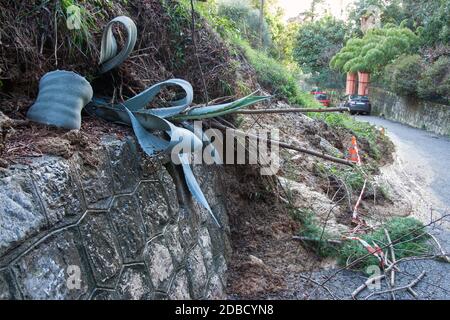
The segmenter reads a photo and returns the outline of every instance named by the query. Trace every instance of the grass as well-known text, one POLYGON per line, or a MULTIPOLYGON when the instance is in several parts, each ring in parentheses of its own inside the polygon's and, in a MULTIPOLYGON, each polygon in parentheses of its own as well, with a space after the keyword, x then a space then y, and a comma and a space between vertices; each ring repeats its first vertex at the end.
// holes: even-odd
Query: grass
POLYGON ((270 57, 264 52, 253 49, 248 42, 239 37, 235 37, 232 42, 239 47, 243 52, 248 61, 255 71, 259 82, 263 86, 272 90, 272 94, 278 97, 285 99, 292 104, 297 104, 305 106, 316 106, 317 104, 313 97, 299 89, 298 79, 295 74, 295 72, 290 70, 280 62, 270 57))
POLYGON ((322 120, 333 128, 342 128, 346 129, 350 131, 359 139, 364 139, 368 141, 369 145, 369 153, 372 158, 376 160, 381 160, 381 152, 378 145, 379 139, 388 139, 385 137, 380 135, 374 126, 366 122, 359 121, 354 119, 350 115, 342 113, 310 113, 309 116, 313 118, 322 120))
MULTIPOLYGON (((396 258, 397 260, 405 257, 421 255, 430 252, 430 245, 426 242, 430 237, 424 234, 423 225, 420 221, 413 218, 407 217, 396 217, 388 221, 385 226, 389 233, 391 240, 395 243, 397 239, 401 239, 394 246, 396 258)), ((368 266, 379 264, 377 258, 372 255, 362 259, 368 253, 364 247, 358 241, 350 240, 346 240, 339 252, 338 262, 342 265, 361 259, 353 268, 360 270, 365 271, 368 266)), ((369 234, 360 237, 371 245, 373 241, 382 248, 388 244, 383 228, 380 228, 369 234)))
MULTIPOLYGON (((67 26, 73 24, 74 29, 67 29, 68 34, 70 35, 69 39, 72 44, 68 48, 78 48, 78 50, 83 50, 82 47, 90 51, 94 45, 92 33, 93 30, 98 30, 95 18, 93 14, 83 6, 72 0, 61 0, 57 9, 58 16, 63 19, 67 26), (77 11, 79 13, 79 17, 74 16, 77 11), (70 10, 67 9, 76 9, 76 11, 70 10), (79 26, 75 24, 79 22, 79 26)), ((94 2, 92 3, 96 4, 98 3, 94 2)), ((76 54, 74 51, 72 54, 76 54)))
POLYGON ((298 231, 298 235, 311 239, 316 240, 309 243, 312 250, 318 255, 323 258, 328 257, 337 257, 338 253, 336 246, 330 244, 327 240, 331 239, 330 234, 323 230, 323 227, 318 224, 315 218, 315 214, 312 210, 306 209, 302 209, 291 207, 289 211, 293 219, 299 222, 302 225, 298 231))
POLYGON ((340 179, 344 182, 347 187, 354 191, 358 191, 362 189, 364 183, 365 177, 362 170, 357 167, 340 167, 333 165, 326 165, 322 163, 318 163, 315 168, 318 170, 319 174, 322 174, 326 176, 334 176, 340 179))

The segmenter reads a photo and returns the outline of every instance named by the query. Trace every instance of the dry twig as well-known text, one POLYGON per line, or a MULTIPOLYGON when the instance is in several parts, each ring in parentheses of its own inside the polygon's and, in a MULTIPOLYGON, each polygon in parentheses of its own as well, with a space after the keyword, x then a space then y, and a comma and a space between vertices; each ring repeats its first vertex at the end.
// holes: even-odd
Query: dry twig
POLYGON ((347 108, 326 108, 321 109, 313 108, 278 108, 274 109, 266 109, 244 110, 239 110, 233 113, 242 114, 261 114, 282 113, 299 113, 316 112, 320 113, 333 112, 347 112, 350 110, 347 108))
POLYGON ((379 275, 381 276, 371 277, 365 281, 362 285, 355 290, 354 290, 352 294, 352 298, 356 300, 358 294, 360 293, 371 284, 377 281, 379 281, 385 278, 385 275, 379 275))
POLYGON ((274 145, 278 145, 279 147, 289 149, 308 154, 315 156, 334 162, 344 164, 350 166, 354 166, 353 162, 343 159, 331 156, 312 150, 300 147, 295 146, 279 141, 269 139, 261 137, 248 133, 228 127, 224 125, 220 124, 216 122, 217 123, 211 123, 211 126, 219 129, 226 130, 226 129, 233 130, 237 134, 246 137, 259 139, 260 141, 269 142, 274 145))
MULTIPOLYGON (((387 229, 385 227, 384 230, 386 237, 387 238, 391 256, 392 263, 394 264, 396 263, 396 259, 395 254, 394 247, 391 240, 390 236, 387 229)), ((392 268, 391 272, 390 279, 391 286, 395 286, 395 268, 392 268)))
POLYGON ((303 279, 311 282, 315 284, 319 287, 319 286, 323 288, 332 296, 334 300, 339 300, 332 292, 327 286, 321 284, 313 279, 309 278, 311 277, 302 276, 304 275, 299 275, 299 277, 303 279))
POLYGON ((367 300, 371 297, 375 295, 379 295, 381 294, 394 292, 396 291, 407 290, 416 297, 417 297, 417 295, 413 289, 411 288, 418 284, 419 281, 424 277, 426 272, 424 271, 422 271, 422 273, 408 285, 390 289, 386 290, 379 291, 373 292, 364 298, 367 300))
POLYGON ((438 248, 442 255, 442 259, 447 262, 450 263, 450 259, 447 254, 443 249, 436 237, 430 233, 427 233, 433 240, 436 244, 438 248))

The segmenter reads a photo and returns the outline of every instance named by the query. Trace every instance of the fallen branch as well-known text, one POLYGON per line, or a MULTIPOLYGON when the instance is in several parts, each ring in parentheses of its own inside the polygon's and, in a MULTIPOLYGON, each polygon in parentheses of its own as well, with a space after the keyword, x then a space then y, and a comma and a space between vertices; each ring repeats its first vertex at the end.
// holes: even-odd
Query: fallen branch
POLYGON ((326 108, 321 109, 311 108, 289 108, 281 109, 283 108, 279 108, 275 109, 266 109, 244 110, 239 110, 233 113, 244 114, 261 114, 282 113, 299 113, 316 112, 320 113, 331 112, 350 112, 349 108, 326 108))
POLYGON ((430 233, 427 234, 433 239, 433 240, 436 244, 442 255, 441 258, 443 260, 446 262, 450 263, 450 257, 449 259, 448 255, 443 249, 436 237, 430 233))
POLYGON ((356 300, 358 294, 360 293, 371 284, 375 282, 376 281, 383 280, 381 279, 385 278, 385 275, 379 275, 381 276, 372 277, 368 279, 359 287, 355 290, 353 291, 352 296, 353 299, 356 300))
MULTIPOLYGON (((390 251, 392 263, 393 264, 395 265, 396 261, 395 253, 393 244, 392 243, 390 236, 387 229, 385 227, 384 230, 386 237, 388 241, 388 244, 390 251)), ((390 278, 390 282, 392 287, 396 286, 395 285, 395 268, 392 268, 390 278)))
POLYGON ((294 150, 303 153, 309 154, 315 156, 334 162, 351 166, 355 165, 353 162, 343 159, 327 155, 323 153, 300 147, 298 147, 279 141, 264 138, 248 133, 235 129, 231 128, 216 122, 211 122, 211 127, 213 127, 224 130, 233 130, 237 134, 246 137, 259 139, 261 141, 269 142, 274 145, 277 145, 282 148, 294 150))
POLYGON ((339 300, 331 291, 329 288, 310 278, 302 275, 299 275, 299 277, 303 279, 311 282, 315 284, 319 287, 319 286, 323 288, 332 296, 334 300, 339 300))
MULTIPOLYGON (((388 230, 385 228, 384 227, 384 232, 387 240, 390 251, 392 262, 392 264, 395 264, 396 261, 394 249, 388 230)), ((388 282, 389 289, 395 288, 395 268, 391 268, 393 269, 390 272, 390 282, 388 282)), ((391 292, 392 299, 395 300, 395 293, 393 292, 391 292)), ((387 262, 387 258, 388 254, 386 252, 386 264, 387 262)))
POLYGON ((415 279, 409 284, 405 286, 399 287, 381 291, 374 292, 365 297, 365 300, 367 300, 371 297, 375 295, 379 295, 381 294, 394 292, 404 290, 408 290, 409 292, 413 292, 415 293, 411 293, 417 297, 417 295, 413 289, 411 288, 418 284, 419 281, 424 277, 426 272, 425 271, 421 271, 423 272, 415 279))
MULTIPOLYGON (((450 214, 445 214, 437 219, 427 224, 414 229, 396 239, 391 243, 395 244, 398 243, 404 238, 414 233, 440 221, 450 216, 450 214)), ((338 274, 343 271, 355 265, 359 262, 365 259, 371 255, 371 253, 368 253, 349 264, 344 267, 342 267, 337 270, 331 275, 326 278, 321 284, 324 285, 332 279, 338 274)), ((386 270, 390 269, 396 266, 400 262, 408 260, 418 260, 431 259, 436 258, 435 254, 430 256, 414 257, 400 259, 395 262, 397 263, 392 263, 386 270)), ((387 244, 380 249, 384 249, 388 247, 387 244)))
POLYGON ((354 220, 357 219, 357 210, 360 203, 362 199, 362 197, 366 187, 367 179, 365 179, 364 182, 362 189, 355 205, 353 210, 352 217, 354 220))

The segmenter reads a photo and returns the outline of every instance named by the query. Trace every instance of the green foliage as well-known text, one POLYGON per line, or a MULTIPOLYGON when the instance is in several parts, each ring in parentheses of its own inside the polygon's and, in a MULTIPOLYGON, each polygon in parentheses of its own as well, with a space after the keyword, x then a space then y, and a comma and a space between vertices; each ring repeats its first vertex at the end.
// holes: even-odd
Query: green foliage
POLYGON ((181 67, 185 64, 185 49, 188 44, 190 40, 182 31, 184 26, 190 26, 191 20, 190 5, 188 1, 173 1, 163 0, 162 3, 163 6, 170 18, 167 27, 172 35, 169 40, 172 48, 174 48, 174 56, 171 60, 172 65, 170 69, 177 69, 181 67))
MULTIPOLYGON (((241 36, 249 42, 253 48, 259 48, 261 43, 260 42, 260 12, 251 6, 250 2, 239 0, 227 0, 225 1, 220 1, 218 5, 218 15, 228 18, 229 21, 233 21, 241 36)), ((269 27, 265 19, 263 19, 262 30, 262 48, 269 48, 271 41, 271 36, 269 31, 269 27)))
MULTIPOLYGON (((240 28, 239 24, 232 20, 227 16, 219 14, 219 10, 215 3, 202 3, 198 2, 196 7, 198 11, 221 36, 226 41, 230 44, 230 50, 237 55, 244 54, 250 65, 254 68, 259 83, 272 91, 273 95, 285 99, 290 103, 297 104, 308 107, 319 107, 320 105, 311 95, 299 89, 298 80, 298 70, 290 65, 283 64, 283 61, 277 60, 270 56, 269 53, 255 49, 243 35, 240 28)), ((241 11, 237 10, 234 14, 239 15, 241 11)), ((286 52, 290 50, 285 48, 286 52)))
POLYGON ((383 28, 379 29, 372 29, 367 32, 363 38, 353 38, 348 41, 345 47, 340 50, 331 60, 330 65, 333 68, 345 72, 374 72, 381 71, 386 65, 390 63, 401 54, 408 53, 413 50, 416 46, 418 38, 410 29, 387 25, 383 28))
POLYGON ((378 132, 375 127, 367 122, 358 121, 353 118, 347 114, 337 113, 313 113, 309 115, 314 118, 323 120, 329 125, 334 128, 343 128, 349 130, 359 139, 364 139, 368 141, 369 145, 369 152, 370 156, 376 160, 378 160, 382 157, 377 143, 379 139, 387 139, 383 136, 380 136, 378 132))
POLYGON ((335 72, 330 69, 329 64, 331 59, 342 47, 345 37, 347 26, 343 21, 335 19, 330 16, 327 16, 321 19, 311 22, 303 23, 298 30, 294 46, 293 53, 294 59, 305 73, 311 73, 310 81, 317 86, 332 88, 342 88, 344 79, 335 72))
POLYGON ((299 91, 297 81, 293 75, 282 65, 262 52, 253 49, 248 43, 243 40, 238 41, 240 46, 243 50, 245 55, 252 66, 255 70, 258 77, 258 81, 264 86, 273 90, 273 94, 276 95, 287 98, 289 102, 298 103, 297 98, 299 91))
POLYGON ((295 59, 299 64, 303 71, 307 73, 318 72, 322 71, 323 68, 328 66, 329 60, 342 46, 345 36, 345 25, 343 21, 337 20, 329 16, 327 16, 319 20, 312 22, 308 22, 301 25, 298 31, 295 46, 293 53, 295 59))
POLYGON ((390 90, 400 95, 415 95, 417 92, 417 86, 423 71, 422 61, 420 55, 402 55, 395 60, 385 68, 385 80, 388 85, 390 90))
POLYGON ((332 165, 333 166, 326 167, 326 171, 327 175, 332 175, 337 177, 341 179, 349 189, 357 192, 363 188, 364 182, 366 178, 362 171, 357 168, 353 168, 349 167, 343 168, 332 165))
POLYGON ((319 226, 315 218, 315 213, 308 209, 301 209, 293 207, 289 209, 292 217, 292 218, 297 221, 301 224, 300 228, 298 231, 298 235, 314 240, 310 243, 311 247, 319 256, 324 257, 334 257, 338 255, 337 248, 328 242, 331 238, 330 234, 323 230, 323 226, 319 226))
POLYGON ((436 99, 442 97, 448 101, 450 98, 450 57, 446 56, 442 56, 436 61, 433 64, 429 65, 418 82, 417 90, 420 97, 428 99, 436 99))
MULTIPOLYGON (((407 217, 397 217, 388 221, 383 228, 379 228, 371 233, 360 237, 371 245, 374 242, 382 248, 389 245, 384 232, 384 227, 388 230, 391 240, 394 244, 395 255, 397 259, 424 254, 430 252, 430 246, 427 244, 428 236, 424 235, 423 224, 419 221, 413 218, 407 217)), ((371 255, 363 259, 368 253, 359 241, 351 240, 346 240, 339 252, 339 261, 342 266, 362 258, 353 268, 365 270, 369 265, 379 265, 377 258, 371 255)))
POLYGON ((424 1, 412 0, 392 0, 388 1, 382 0, 357 0, 349 14, 349 20, 352 27, 352 34, 355 36, 363 36, 359 28, 361 18, 370 6, 374 6, 378 7, 381 14, 381 23, 385 26, 389 23, 403 27, 407 27, 418 32, 420 37, 419 41, 422 46, 434 46, 440 43, 449 43, 450 37, 450 26, 448 23, 448 18, 450 14, 450 2, 447 0, 428 0, 424 1))
POLYGON ((93 13, 85 8, 81 3, 81 1, 69 0, 62 0, 57 3, 56 10, 58 16, 63 18, 65 26, 69 20, 74 18, 70 16, 75 12, 70 10, 76 9, 79 14, 79 28, 68 29, 66 31, 69 35, 68 39, 71 43, 70 47, 72 51, 74 48, 78 48, 80 50, 92 50, 95 46, 92 34, 92 31, 98 30, 93 13))
POLYGON ((428 100, 436 100, 443 103, 448 103, 450 88, 450 58, 447 56, 442 56, 433 63, 428 63, 422 59, 419 55, 402 55, 384 69, 384 82, 390 90, 400 95, 415 95, 428 100))
POLYGON ((294 48, 295 38, 298 32, 299 24, 295 22, 289 22, 285 23, 280 15, 280 11, 277 11, 277 13, 273 15, 271 14, 267 14, 267 21, 269 25, 272 38, 272 44, 269 51, 270 55, 280 61, 286 64, 291 64, 295 63, 293 59, 293 52, 294 48))

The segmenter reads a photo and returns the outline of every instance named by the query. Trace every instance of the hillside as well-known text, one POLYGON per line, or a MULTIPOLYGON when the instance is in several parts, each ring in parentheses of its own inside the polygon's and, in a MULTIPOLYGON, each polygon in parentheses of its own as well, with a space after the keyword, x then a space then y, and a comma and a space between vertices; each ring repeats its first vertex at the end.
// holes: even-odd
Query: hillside
MULTIPOLYGON (((106 135, 121 140, 134 134, 130 127, 105 121, 83 112, 81 129, 69 131, 26 121, 26 113, 37 97, 40 79, 47 72, 58 69, 74 71, 89 80, 96 95, 120 103, 158 82, 172 78, 183 78, 192 84, 195 105, 240 98, 256 91, 271 98, 248 109, 318 108, 319 104, 306 92, 302 91, 297 80, 284 64, 251 47, 247 42, 220 34, 210 16, 199 6, 193 23, 188 1, 162 0, 111 1, 99 0, 82 2, 83 23, 81 29, 69 30, 67 23, 66 9, 70 1, 50 1, 6 0, 0 4, 0 151, 0 169, 5 171, 12 166, 24 165, 47 154, 70 160, 80 156, 86 166, 95 168, 99 163, 94 151, 106 135), (103 28, 112 18, 122 15, 130 17, 138 28, 137 42, 131 55, 117 68, 102 75, 97 72, 103 28)), ((412 211, 398 193, 385 185, 379 168, 392 163, 394 146, 381 130, 343 113, 312 113, 230 114, 202 122, 205 128, 219 124, 246 132, 279 130, 279 141, 318 153, 320 157, 280 147, 280 167, 275 175, 261 175, 261 164, 223 164, 224 174, 221 178, 224 194, 219 195, 227 204, 232 254, 228 267, 227 294, 233 298, 261 298, 290 288, 288 278, 294 274, 343 266, 360 258, 363 263, 350 265, 350 269, 363 270, 370 263, 361 258, 365 252, 360 245, 342 237, 354 235, 370 236, 387 225, 390 229, 393 217, 403 217, 395 223, 396 234, 403 236, 422 223, 407 217, 412 211), (353 136, 357 139, 362 166, 348 165, 325 159, 321 155, 346 160, 353 136), (357 220, 352 217, 355 204, 363 189, 357 220)), ((147 108, 163 107, 181 93, 168 87, 147 108)), ((114 27, 120 47, 126 42, 126 35, 122 27, 114 27)), ((422 235, 410 240, 411 245, 423 245, 422 235)), ((405 257, 424 250, 415 246, 405 257)))

